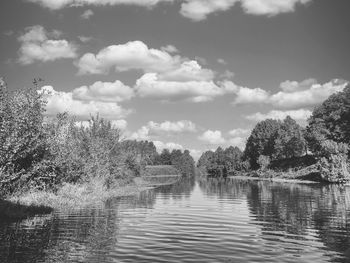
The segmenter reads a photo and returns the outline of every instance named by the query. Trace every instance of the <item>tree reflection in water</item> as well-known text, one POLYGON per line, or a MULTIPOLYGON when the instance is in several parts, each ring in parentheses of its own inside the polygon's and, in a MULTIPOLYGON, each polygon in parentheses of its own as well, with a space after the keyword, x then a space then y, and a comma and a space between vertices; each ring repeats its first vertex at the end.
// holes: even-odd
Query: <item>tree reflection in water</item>
POLYGON ((330 250, 344 256, 334 258, 333 262, 350 262, 350 187, 337 185, 303 184, 296 184, 262 181, 250 181, 232 178, 222 179, 213 179, 200 180, 199 185, 202 191, 209 195, 221 198, 227 198, 240 199, 245 196, 246 198, 253 222, 261 227, 262 237, 269 240, 274 240, 278 237, 283 236, 288 236, 288 239, 293 239, 304 240, 312 238, 318 239, 330 250))

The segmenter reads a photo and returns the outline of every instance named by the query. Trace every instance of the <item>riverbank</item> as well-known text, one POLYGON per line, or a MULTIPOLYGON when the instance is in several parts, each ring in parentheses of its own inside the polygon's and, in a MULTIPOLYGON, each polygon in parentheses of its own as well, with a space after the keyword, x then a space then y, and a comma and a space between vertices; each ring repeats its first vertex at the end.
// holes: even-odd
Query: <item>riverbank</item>
POLYGON ((107 200, 111 198, 133 195, 150 188, 150 186, 134 180, 128 184, 122 185, 115 184, 115 186, 108 188, 105 185, 103 180, 98 179, 94 179, 88 183, 76 184, 65 184, 55 192, 51 191, 47 191, 35 190, 24 193, 13 195, 6 200, 7 201, 29 207, 48 207, 52 209, 71 209, 89 206, 100 206, 107 200))

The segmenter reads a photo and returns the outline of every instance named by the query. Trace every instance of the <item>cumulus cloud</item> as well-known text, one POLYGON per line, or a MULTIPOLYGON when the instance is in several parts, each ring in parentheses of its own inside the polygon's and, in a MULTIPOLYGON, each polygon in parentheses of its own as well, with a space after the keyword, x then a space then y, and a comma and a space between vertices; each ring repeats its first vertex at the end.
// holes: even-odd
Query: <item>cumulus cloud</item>
POLYGON ((114 82, 104 82, 98 81, 90 86, 82 86, 73 90, 72 95, 73 93, 73 99, 87 101, 96 100, 94 101, 113 102, 119 102, 131 99, 134 95, 133 89, 126 85, 124 85, 121 81, 117 80, 114 82))
POLYGON ((159 77, 161 80, 172 81, 184 82, 189 81, 209 81, 213 79, 215 74, 212 70, 203 68, 202 67, 197 61, 193 60, 189 61, 186 61, 182 63, 178 67, 160 74, 159 77))
POLYGON ((173 1, 175 0, 26 0, 27 2, 31 2, 39 4, 44 7, 54 10, 60 9, 65 7, 74 6, 84 6, 88 5, 92 6, 92 5, 96 6, 119 5, 134 5, 147 7, 151 7, 155 6, 160 3, 174 2, 173 1))
POLYGON ((305 121, 311 116, 312 112, 310 110, 302 109, 298 109, 300 110, 281 111, 277 110, 273 110, 267 113, 263 113, 259 112, 251 115, 248 115, 246 118, 253 121, 261 121, 267 119, 278 119, 282 120, 289 116, 298 121, 305 121))
POLYGON ((223 65, 227 65, 227 63, 224 59, 220 58, 218 58, 217 61, 218 63, 223 65))
POLYGON ((285 82, 281 84, 282 91, 272 95, 269 99, 269 102, 274 106, 280 108, 296 108, 314 106, 321 103, 325 100, 331 95, 344 89, 348 83, 348 82, 341 80, 336 79, 331 81, 324 84, 318 84, 315 80, 309 79, 311 80, 306 80, 299 83, 297 82, 285 82))
POLYGON ((207 130, 200 136, 197 138, 199 139, 210 144, 221 144, 225 143, 225 139, 222 136, 222 135, 221 131, 215 130, 216 131, 208 130, 207 130))
POLYGON ((101 50, 97 54, 87 53, 82 56, 77 63, 77 65, 80 74, 107 74, 113 67, 116 71, 137 70, 142 70, 145 72, 165 72, 177 68, 181 61, 180 56, 173 56, 165 51, 149 48, 146 44, 141 41, 131 41, 124 44, 109 46, 101 50))
POLYGON ((91 9, 87 9, 89 10, 84 11, 81 16, 82 19, 86 19, 86 20, 93 16, 94 14, 94 13, 91 9))
POLYGON ((175 149, 183 150, 185 148, 180 144, 178 144, 173 142, 169 142, 165 143, 161 141, 153 141, 154 145, 156 146, 157 150, 159 153, 164 149, 169 149, 171 151, 175 149))
POLYGON ((64 39, 57 39, 61 36, 61 32, 57 31, 48 32, 40 25, 30 27, 26 28, 25 33, 18 38, 18 40, 21 44, 19 51, 19 62, 24 65, 31 64, 37 61, 47 62, 65 58, 75 58, 77 55, 77 46, 74 44, 64 39))
POLYGON ((131 136, 131 139, 142 140, 149 140, 151 136, 155 136, 162 134, 166 134, 166 135, 179 133, 190 132, 196 132, 197 129, 195 124, 191 121, 187 120, 181 120, 179 121, 172 122, 170 121, 166 121, 159 123, 153 121, 149 121, 146 125, 141 127, 138 131, 134 132, 131 136))
POLYGON ((180 13, 184 16, 189 18, 195 21, 200 21, 206 19, 208 15, 213 13, 230 10, 236 3, 240 3, 244 11, 249 14, 258 15, 262 15, 273 16, 282 13, 293 12, 298 4, 305 4, 312 1, 310 0, 247 0, 218 0, 214 1, 210 0, 187 0, 181 5, 181 9, 180 13))
POLYGON ((269 104, 276 108, 295 109, 306 107, 312 107, 321 103, 331 95, 344 89, 348 83, 347 81, 336 79, 324 84, 319 84, 313 79, 308 79, 301 82, 290 81, 286 81, 280 84, 282 91, 272 94, 260 88, 253 88, 240 87, 229 81, 225 81, 224 85, 235 93, 236 97, 233 102, 233 104, 255 104, 262 103, 269 104))
POLYGON ((46 115, 53 116, 59 113, 68 112, 72 115, 76 116, 80 120, 89 119, 91 115, 95 115, 98 114, 102 117, 111 120, 117 120, 122 118, 126 116, 130 113, 130 110, 126 110, 117 104, 110 102, 90 101, 86 102, 79 100, 74 99, 72 92, 57 91, 51 86, 45 86, 41 88, 40 92, 44 93, 47 101, 46 110, 46 115))
POLYGON ((147 73, 137 80, 135 87, 139 96, 146 97, 168 101, 176 101, 183 100, 197 103, 200 102, 212 101, 215 97, 222 96, 229 93, 233 93, 235 91, 229 86, 219 86, 212 81, 197 81, 193 80, 187 81, 172 81, 162 80, 158 73, 147 73))
POLYGON ((269 93, 266 91, 260 88, 256 88, 252 89, 251 88, 243 87, 237 85, 231 81, 223 81, 223 86, 228 90, 232 91, 236 96, 235 100, 234 100, 233 104, 239 104, 258 103, 262 103, 267 102, 267 101, 269 97, 269 93))
POLYGON ((226 11, 235 6, 235 4, 240 3, 246 14, 272 16, 284 13, 293 12, 297 5, 305 5, 313 0, 214 0, 139 0, 27 0, 25 1, 36 3, 51 10, 55 10, 71 6, 86 6, 127 5, 136 5, 151 8, 161 3, 174 3, 181 2, 181 8, 180 13, 185 17, 189 18, 194 21, 200 21, 206 19, 209 14, 226 11))

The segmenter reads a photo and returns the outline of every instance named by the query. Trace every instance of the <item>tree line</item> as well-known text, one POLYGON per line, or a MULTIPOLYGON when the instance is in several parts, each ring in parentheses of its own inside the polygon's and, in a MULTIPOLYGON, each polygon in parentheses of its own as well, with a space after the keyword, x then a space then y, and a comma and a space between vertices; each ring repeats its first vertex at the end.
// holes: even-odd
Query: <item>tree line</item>
POLYGON ((306 128, 302 127, 292 118, 288 115, 283 121, 271 119, 264 120, 256 124, 248 138, 243 152, 236 148, 230 147, 224 150, 219 147, 216 151, 208 151, 202 154, 197 164, 203 173, 213 176, 222 176, 233 175, 237 173, 258 170, 265 170, 271 168, 280 162, 288 162, 292 163, 303 162, 310 164, 310 160, 313 160, 321 177, 326 180, 332 182, 338 182, 349 180, 350 176, 348 171, 349 165, 350 125, 350 86, 347 86, 343 91, 332 95, 320 105, 316 107, 308 121, 306 128))
MULTIPOLYGON (((54 117, 45 116, 45 109, 46 105, 45 94, 38 92, 38 82, 34 81, 33 87, 10 92, 5 82, 0 77, 0 197, 14 192, 36 189, 45 189, 56 190, 64 183, 74 183, 87 182, 93 178, 102 178, 106 186, 110 187, 129 183, 134 176, 139 176, 144 166, 168 163, 166 149, 162 154, 158 154, 153 142, 143 141, 139 142, 135 141, 123 140, 120 130, 115 128, 109 121, 98 116, 91 116, 88 126, 77 126, 77 119, 67 113, 61 113, 54 117)), ((179 168, 183 174, 188 175, 194 164, 193 160, 188 151, 172 151, 170 163, 179 168), (182 161, 185 165, 181 166, 182 161)))

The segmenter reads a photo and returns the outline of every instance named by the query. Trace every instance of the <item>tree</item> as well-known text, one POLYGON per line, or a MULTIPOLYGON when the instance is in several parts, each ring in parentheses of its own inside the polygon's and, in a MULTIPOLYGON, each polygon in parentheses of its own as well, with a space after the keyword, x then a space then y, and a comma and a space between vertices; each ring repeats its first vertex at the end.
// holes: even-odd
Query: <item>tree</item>
POLYGON ((259 155, 265 155, 271 157, 274 151, 273 146, 273 136, 280 127, 282 122, 276 120, 270 119, 265 120, 260 122, 253 128, 252 132, 247 141, 246 146, 244 153, 244 159, 248 159, 253 169, 257 169, 259 166, 257 162, 259 155))
POLYGON ((307 129, 307 137, 308 145, 312 152, 318 155, 322 149, 321 144, 326 140, 332 140, 338 143, 345 143, 350 146, 350 86, 348 85, 343 91, 332 95, 318 107, 314 110, 311 117, 310 117, 307 129))
POLYGON ((272 154, 273 159, 283 159, 303 156, 306 152, 306 141, 304 137, 304 132, 301 126, 296 123, 296 121, 289 116, 287 116, 282 123, 273 136, 272 140, 273 148, 273 156, 272 154))

